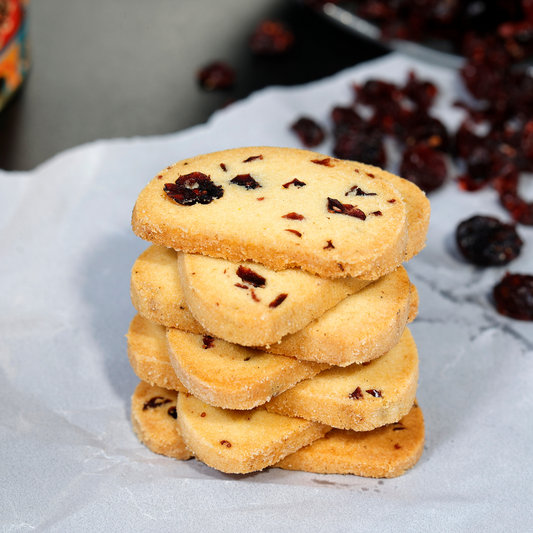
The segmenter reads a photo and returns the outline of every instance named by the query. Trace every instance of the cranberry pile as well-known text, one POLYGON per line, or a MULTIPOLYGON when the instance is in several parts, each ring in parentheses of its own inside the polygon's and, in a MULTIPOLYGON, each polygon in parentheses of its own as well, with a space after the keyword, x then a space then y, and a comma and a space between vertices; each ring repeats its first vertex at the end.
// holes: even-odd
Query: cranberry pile
MULTIPOLYGON (((520 61, 533 54, 533 0, 357 0, 351 1, 327 0, 333 3, 340 4, 346 9, 379 26, 384 40, 391 39, 403 39, 417 42, 441 40, 446 42, 456 54, 467 55, 468 41, 474 35, 485 36, 496 35, 513 61, 520 61)), ((326 2, 318 0, 306 0, 307 4, 318 9, 326 2)))
MULTIPOLYGON (((430 192, 443 185, 448 173, 446 154, 451 148, 448 132, 442 122, 429 113, 438 91, 436 86, 431 82, 419 80, 414 72, 411 72, 405 84, 402 86, 376 79, 370 80, 363 84, 354 86, 354 99, 351 106, 335 106, 331 113, 332 128, 334 140, 333 153, 337 158, 353 160, 381 167, 387 167, 387 157, 384 142, 386 137, 392 137, 403 154, 399 175, 414 182, 425 192, 430 192), (363 110, 366 115, 370 114, 370 118, 363 118, 363 110)), ((291 127, 299 136, 305 146, 315 147, 324 137, 323 128, 309 118, 297 120, 291 127)))

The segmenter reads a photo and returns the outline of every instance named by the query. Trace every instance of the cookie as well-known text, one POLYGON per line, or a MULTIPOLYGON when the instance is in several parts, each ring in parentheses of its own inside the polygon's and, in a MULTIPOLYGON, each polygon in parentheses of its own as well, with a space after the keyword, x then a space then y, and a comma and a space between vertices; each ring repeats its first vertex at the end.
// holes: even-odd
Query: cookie
POLYGON ((398 343, 410 317, 414 318, 417 309, 411 306, 411 286, 406 270, 402 266, 394 272, 385 276, 353 295, 346 298, 319 318, 294 334, 284 337, 280 342, 265 348, 268 352, 295 357, 300 360, 320 362, 338 366, 346 366, 356 363, 364 363, 376 358, 394 347, 398 343))
POLYGON ((140 315, 136 315, 131 321, 127 335, 127 351, 131 366, 138 377, 149 384, 180 392, 188 392, 176 375, 169 359, 166 337, 166 328, 161 325, 152 323, 140 315))
POLYGON ((131 404, 131 417, 133 429, 139 439, 143 443, 153 452, 178 459, 184 460, 192 457, 179 433, 176 423, 177 411, 176 412, 177 392, 164 389, 141 381, 133 394, 131 404))
POLYGON ((263 469, 276 463, 286 456, 324 436, 330 428, 324 425, 300 419, 277 415, 260 408, 247 411, 228 410, 210 406, 191 395, 180 394, 177 403, 177 423, 179 431, 187 446, 199 460, 216 469, 228 473, 247 473, 263 469))
MULTIPOLYGON (((344 366, 357 362, 366 362, 390 349, 397 341, 408 320, 414 318, 416 307, 410 305, 410 283, 405 269, 401 266, 398 270, 369 285, 355 294, 346 298, 319 318, 295 334, 286 336, 278 343, 262 348, 276 354, 295 357, 301 360, 344 366), (327 326, 320 326, 327 320, 327 326)), ((132 270, 131 289, 133 303, 140 314, 152 321, 196 334, 211 334, 197 322, 186 306, 179 277, 171 275, 172 269, 176 270, 176 251, 158 246, 150 246, 136 261, 132 270)))
POLYGON ((193 395, 211 405, 228 409, 236 409, 247 410, 263 404, 276 395, 292 387, 302 380, 311 378, 330 365, 299 361, 294 358, 270 354, 207 336, 196 335, 172 328, 167 328, 168 356, 178 378, 193 395))
POLYGON ((327 433, 324 437, 286 457, 274 466, 288 470, 296 470, 324 474, 352 474, 365 477, 382 478, 393 478, 403 474, 417 463, 423 452, 425 433, 422 411, 415 401, 409 413, 396 423, 387 425, 367 432, 335 429, 327 433))
POLYGON ((177 265, 184 297, 192 314, 210 334, 230 342, 248 346, 258 346, 276 343, 285 335, 298 331, 348 296, 357 292, 370 283, 353 277, 325 279, 298 269, 275 271, 258 264, 242 262, 237 263, 195 254, 186 254, 179 252, 177 256, 177 265))
POLYGON ((342 429, 352 429, 358 431, 367 431, 399 420, 408 413, 414 401, 418 378, 418 357, 415 342, 410 332, 406 328, 399 343, 387 353, 365 365, 352 365, 344 368, 336 367, 323 371, 312 379, 302 381, 292 388, 275 397, 264 406, 268 411, 292 417, 299 417, 318 422, 342 429))
POLYGON ((253 261, 273 269, 300 268, 323 277, 340 277, 351 276, 373 280, 396 269, 405 258, 407 242, 407 226, 406 207, 398 190, 387 181, 379 169, 369 170, 355 162, 339 160, 309 151, 286 148, 255 147, 229 150, 187 159, 164 169, 141 192, 133 210, 132 227, 136 235, 150 242, 190 253, 195 253, 236 261, 253 261))

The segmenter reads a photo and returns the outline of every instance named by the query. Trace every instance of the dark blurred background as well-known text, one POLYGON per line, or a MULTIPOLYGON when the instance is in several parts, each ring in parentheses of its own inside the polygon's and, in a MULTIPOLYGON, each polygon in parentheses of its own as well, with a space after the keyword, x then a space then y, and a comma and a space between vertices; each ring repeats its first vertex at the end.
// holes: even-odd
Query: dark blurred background
POLYGON ((292 0, 100 0, 32 0, 29 13, 33 66, 25 85, 0 113, 0 168, 7 170, 29 170, 61 151, 80 144, 103 138, 143 136, 175 132, 206 121, 213 112, 229 101, 244 98, 253 92, 269 85, 296 85, 326 77, 342 69, 384 54, 384 49, 354 36, 320 16, 305 5, 292 0), (257 57, 248 48, 249 36, 263 19, 277 19, 287 23, 295 35, 295 44, 288 54, 278 57, 257 57), (217 59, 227 61, 236 70, 237 80, 233 89, 220 92, 202 90, 196 79, 197 69, 217 59))

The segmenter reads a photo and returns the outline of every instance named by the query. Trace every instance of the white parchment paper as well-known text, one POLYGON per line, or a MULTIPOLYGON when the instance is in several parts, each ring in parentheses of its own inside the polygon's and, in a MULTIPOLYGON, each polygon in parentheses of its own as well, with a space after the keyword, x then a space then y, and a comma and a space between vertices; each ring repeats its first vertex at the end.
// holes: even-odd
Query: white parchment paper
MULTIPOLYGON (((507 219, 492 190, 471 194, 459 191, 453 182, 430 196, 433 212, 427 248, 406 266, 420 293, 420 314, 411 327, 421 356, 418 399, 425 415, 427 436, 424 456, 412 470, 398 479, 382 480, 270 470, 244 476, 221 474, 194 460, 182 462, 155 455, 138 442, 130 427, 130 398, 138 381, 127 360, 125 334, 134 311, 129 298, 130 267, 147 244, 133 235, 130 228, 131 211, 139 191, 160 169, 182 158, 230 147, 260 145, 301 146, 287 127, 304 113, 326 124, 332 107, 352 102, 352 83, 376 77, 403 83, 410 69, 438 83, 441 92, 435 113, 453 129, 458 125, 462 112, 451 105, 464 92, 456 73, 393 55, 302 87, 268 88, 217 113, 208 124, 168 136, 100 141, 62 153, 31 172, 0 172, 0 530, 4 532, 49 531, 111 532, 154 531, 212 532, 225 531, 439 532, 450 531, 532 531, 533 475, 533 324, 500 317, 491 304, 490 289, 504 274, 505 268, 478 269, 464 262, 455 250, 454 232, 458 222, 474 214, 491 214, 507 219)), ((507 268, 514 272, 533 273, 533 229, 519 227, 525 245, 521 257, 507 268)), ((317 150, 330 154, 329 140, 317 150)))

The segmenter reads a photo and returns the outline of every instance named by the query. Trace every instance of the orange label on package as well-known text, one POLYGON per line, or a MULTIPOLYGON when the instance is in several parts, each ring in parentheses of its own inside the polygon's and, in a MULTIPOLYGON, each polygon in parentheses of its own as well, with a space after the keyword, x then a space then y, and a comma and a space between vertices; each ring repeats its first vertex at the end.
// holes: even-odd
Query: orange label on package
POLYGON ((19 87, 26 76, 29 68, 29 48, 27 38, 27 11, 29 0, 0 0, 0 110, 19 87))

